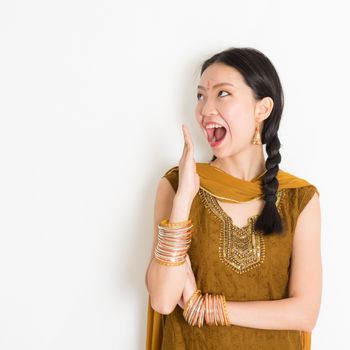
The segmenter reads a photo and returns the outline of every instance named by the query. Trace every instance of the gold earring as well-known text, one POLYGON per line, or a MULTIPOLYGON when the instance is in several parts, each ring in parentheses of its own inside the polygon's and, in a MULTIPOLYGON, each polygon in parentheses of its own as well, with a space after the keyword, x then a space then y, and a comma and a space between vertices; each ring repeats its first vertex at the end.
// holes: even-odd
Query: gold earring
POLYGON ((260 135, 259 130, 259 125, 257 122, 255 132, 252 142, 252 144, 256 145, 260 145, 262 144, 260 135))

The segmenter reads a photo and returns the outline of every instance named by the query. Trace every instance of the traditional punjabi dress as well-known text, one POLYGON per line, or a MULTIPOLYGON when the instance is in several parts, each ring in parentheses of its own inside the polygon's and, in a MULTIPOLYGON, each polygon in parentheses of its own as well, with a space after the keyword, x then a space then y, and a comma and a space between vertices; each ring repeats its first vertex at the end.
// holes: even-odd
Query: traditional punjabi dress
MULTIPOLYGON (((261 179, 264 173, 249 181, 239 179, 208 163, 196 163, 197 172, 200 178, 200 188, 193 201, 189 216, 193 223, 193 231, 191 244, 188 253, 198 288, 204 293, 224 294, 227 301, 239 301, 276 300, 288 297, 288 289, 294 232, 299 215, 316 191, 319 196, 319 190, 307 181, 279 169, 277 176, 279 183, 276 205, 283 221, 283 233, 264 235, 260 232, 255 232, 253 224, 258 215, 251 216, 244 227, 237 226, 221 207, 217 201, 236 202, 243 202, 255 200, 264 197, 261 179)), ((152 309, 149 298, 148 305, 146 350, 211 350, 215 349, 226 350, 311 350, 311 332, 296 330, 281 330, 259 329, 235 325, 225 326, 205 326, 201 328, 187 324, 182 314, 182 309, 178 304, 170 315, 162 315, 152 309)), ((175 166, 168 170, 164 175, 170 182, 176 193, 178 185, 179 167, 175 166)))

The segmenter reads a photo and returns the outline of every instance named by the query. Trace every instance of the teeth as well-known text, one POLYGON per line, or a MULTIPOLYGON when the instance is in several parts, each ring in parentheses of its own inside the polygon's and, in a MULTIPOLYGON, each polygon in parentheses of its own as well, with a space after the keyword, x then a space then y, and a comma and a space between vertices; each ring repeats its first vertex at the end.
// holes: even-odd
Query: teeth
POLYGON ((223 126, 216 124, 215 124, 209 124, 205 127, 208 128, 219 128, 223 126))

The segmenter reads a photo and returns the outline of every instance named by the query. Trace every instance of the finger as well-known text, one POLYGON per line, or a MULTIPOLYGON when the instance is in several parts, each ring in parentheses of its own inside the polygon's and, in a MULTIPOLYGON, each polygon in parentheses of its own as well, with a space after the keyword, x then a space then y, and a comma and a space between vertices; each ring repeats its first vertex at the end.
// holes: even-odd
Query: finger
POLYGON ((187 125, 183 124, 184 136, 187 143, 190 143, 191 140, 190 139, 189 131, 187 125))
POLYGON ((182 123, 182 130, 184 138, 184 143, 182 157, 184 157, 187 152, 188 149, 187 144, 186 137, 183 125, 182 123))
POLYGON ((187 127, 188 126, 185 126, 184 131, 186 142, 187 146, 189 151, 192 152, 193 150, 193 145, 190 135, 189 131, 187 127))
POLYGON ((182 124, 182 128, 184 137, 185 144, 188 145, 189 143, 188 130, 186 125, 184 124, 182 124))
POLYGON ((190 136, 190 131, 186 124, 184 124, 185 128, 186 136, 188 140, 188 141, 192 143, 191 134, 190 136))
POLYGON ((184 144, 182 153, 181 158, 184 158, 187 152, 187 147, 185 143, 184 144))

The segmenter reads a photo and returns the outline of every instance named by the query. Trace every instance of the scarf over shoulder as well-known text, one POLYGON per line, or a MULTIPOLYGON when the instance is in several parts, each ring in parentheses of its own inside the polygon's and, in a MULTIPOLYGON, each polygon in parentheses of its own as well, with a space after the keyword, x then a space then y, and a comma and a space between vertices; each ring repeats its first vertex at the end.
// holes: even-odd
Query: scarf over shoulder
MULTIPOLYGON (((231 175, 220 169, 208 163, 196 163, 196 169, 200 179, 200 187, 222 201, 239 203, 258 199, 263 197, 264 193, 263 194, 262 178, 266 171, 249 181, 240 179, 231 175)), ((147 333, 146 335, 146 350, 160 350, 162 345, 162 340, 164 319, 163 315, 152 309, 149 296, 148 301, 147 333)), ((295 188, 307 186, 314 187, 318 195, 320 195, 318 189, 306 180, 279 169, 277 174, 277 178, 279 185, 278 190, 286 188, 295 188)), ((303 350, 311 350, 311 332, 302 331, 303 350)), ((179 172, 179 166, 175 166, 166 171, 164 176, 172 172, 179 172)))

